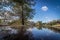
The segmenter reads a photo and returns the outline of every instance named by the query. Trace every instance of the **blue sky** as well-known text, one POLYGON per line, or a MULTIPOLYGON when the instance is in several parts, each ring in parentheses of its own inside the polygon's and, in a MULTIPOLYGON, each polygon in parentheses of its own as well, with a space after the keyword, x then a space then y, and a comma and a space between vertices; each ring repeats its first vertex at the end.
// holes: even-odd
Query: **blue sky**
POLYGON ((35 1, 37 2, 35 6, 33 8, 37 11, 35 12, 36 14, 35 13, 34 18, 29 21, 31 21, 38 22, 36 21, 48 22, 53 20, 57 20, 60 19, 60 0, 39 0, 35 1))

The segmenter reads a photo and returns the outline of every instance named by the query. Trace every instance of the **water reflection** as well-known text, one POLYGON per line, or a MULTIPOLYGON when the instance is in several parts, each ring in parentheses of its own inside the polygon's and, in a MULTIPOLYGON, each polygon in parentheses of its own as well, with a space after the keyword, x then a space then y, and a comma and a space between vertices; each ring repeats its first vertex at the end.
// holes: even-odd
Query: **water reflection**
POLYGON ((47 28, 50 29, 52 31, 57 32, 55 33, 60 33, 60 30, 55 28, 47 28))
POLYGON ((0 40, 34 40, 33 35, 30 28, 28 30, 26 30, 24 28, 23 29, 21 28, 21 30, 14 29, 9 27, 3 27, 1 28, 1 32, 0 32, 0 40), (2 31, 2 30, 4 30, 2 31), (2 32, 2 33, 1 33, 2 32))
POLYGON ((32 32, 34 36, 35 40, 60 40, 60 34, 55 32, 56 31, 53 31, 47 28, 43 28, 39 30, 40 29, 34 28, 32 28, 32 32))
MULTIPOLYGON (((49 28, 44 28, 42 27, 38 29, 39 28, 34 27, 33 28, 29 28, 23 32, 24 31, 21 31, 18 33, 15 32, 18 32, 16 30, 17 29, 13 29, 11 30, 13 31, 8 31, 10 34, 5 31, 0 32, 0 40, 4 40, 2 39, 7 40, 60 40, 60 34, 58 30, 49 28), (12 33, 10 32, 13 32, 13 33, 12 33), (15 35, 14 32, 15 34, 16 33, 15 35)), ((12 28, 7 28, 10 30, 12 28)), ((5 28, 5 30, 6 30, 6 29, 5 28)))

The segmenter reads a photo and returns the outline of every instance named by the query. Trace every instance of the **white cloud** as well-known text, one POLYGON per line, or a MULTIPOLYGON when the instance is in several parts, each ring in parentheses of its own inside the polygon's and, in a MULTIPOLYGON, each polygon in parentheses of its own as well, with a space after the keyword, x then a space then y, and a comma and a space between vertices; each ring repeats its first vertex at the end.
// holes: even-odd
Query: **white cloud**
POLYGON ((46 11, 48 10, 48 7, 46 6, 42 6, 41 10, 46 11))

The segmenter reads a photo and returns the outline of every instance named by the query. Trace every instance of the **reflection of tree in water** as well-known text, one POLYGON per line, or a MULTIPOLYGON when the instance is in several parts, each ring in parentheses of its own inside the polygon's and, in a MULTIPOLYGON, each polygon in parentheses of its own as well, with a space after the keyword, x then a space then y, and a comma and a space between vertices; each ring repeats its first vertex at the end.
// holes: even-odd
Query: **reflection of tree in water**
POLYGON ((60 33, 60 29, 55 28, 51 27, 49 28, 47 28, 55 32, 60 33))
POLYGON ((13 34, 14 35, 9 35, 3 38, 6 40, 34 40, 33 35, 30 31, 26 31, 24 27, 22 25, 22 27, 19 32, 19 33, 15 35, 13 34))
POLYGON ((42 25, 41 27, 37 27, 37 29, 40 29, 38 30, 42 29, 42 25))

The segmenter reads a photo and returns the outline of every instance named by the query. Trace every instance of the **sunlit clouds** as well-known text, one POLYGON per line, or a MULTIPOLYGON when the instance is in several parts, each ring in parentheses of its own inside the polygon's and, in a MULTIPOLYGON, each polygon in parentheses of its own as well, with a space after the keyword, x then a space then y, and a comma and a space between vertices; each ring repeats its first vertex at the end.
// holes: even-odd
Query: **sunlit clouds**
POLYGON ((46 6, 42 6, 41 9, 43 11, 47 11, 48 9, 48 7, 46 6))

